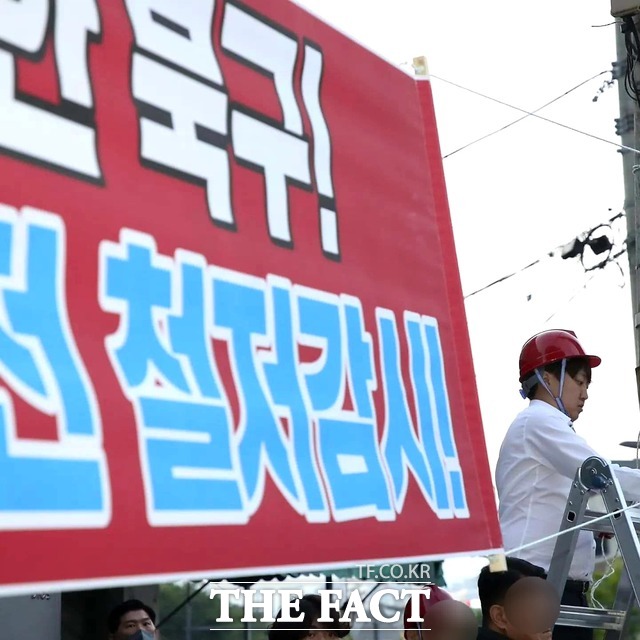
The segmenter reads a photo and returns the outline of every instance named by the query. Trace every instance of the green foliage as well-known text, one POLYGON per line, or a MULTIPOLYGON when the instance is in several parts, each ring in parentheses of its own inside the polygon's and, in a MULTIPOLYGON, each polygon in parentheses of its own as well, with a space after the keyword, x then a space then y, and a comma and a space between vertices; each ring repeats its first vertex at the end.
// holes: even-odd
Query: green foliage
MULTIPOLYGON (((620 575, 625 569, 621 558, 617 558, 614 564, 615 572, 601 583, 595 594, 599 602, 606 608, 613 608, 620 575)), ((629 632, 623 640, 636 640, 640 639, 640 613, 636 608, 632 614, 629 632)), ((605 631, 601 630, 597 630, 594 635, 594 640, 604 640, 605 635, 605 631)), ((599 571, 594 574, 594 582, 602 576, 605 571, 599 571)))

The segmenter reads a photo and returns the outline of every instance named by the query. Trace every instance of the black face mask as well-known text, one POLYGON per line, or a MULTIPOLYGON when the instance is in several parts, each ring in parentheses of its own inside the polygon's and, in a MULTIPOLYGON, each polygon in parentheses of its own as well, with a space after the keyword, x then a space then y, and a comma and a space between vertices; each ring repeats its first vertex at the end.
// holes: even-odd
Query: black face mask
POLYGON ((127 637, 127 640, 155 640, 155 635, 153 632, 138 630, 135 634, 127 637))

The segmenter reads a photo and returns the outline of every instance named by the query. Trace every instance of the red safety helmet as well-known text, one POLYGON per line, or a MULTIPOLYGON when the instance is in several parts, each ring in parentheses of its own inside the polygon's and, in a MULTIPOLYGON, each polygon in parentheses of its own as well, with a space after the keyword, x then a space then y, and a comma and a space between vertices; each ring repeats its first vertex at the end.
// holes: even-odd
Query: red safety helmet
MULTIPOLYGON (((426 585, 423 589, 426 593, 421 593, 419 599, 419 616, 423 622, 427 611, 427 610, 439 602, 447 600, 453 600, 453 598, 448 592, 436 585, 426 585)), ((411 598, 405 605, 403 617, 404 625, 404 636, 406 639, 406 633, 408 629, 417 629, 417 623, 408 621, 408 618, 411 617, 411 598)))
POLYGON ((587 355, 578 340, 575 333, 569 330, 548 330, 537 334, 528 340, 524 345, 521 351, 519 363, 520 375, 520 382, 524 382, 536 369, 565 359, 576 358, 586 358, 591 368, 597 367, 601 362, 601 358, 593 355, 587 355))

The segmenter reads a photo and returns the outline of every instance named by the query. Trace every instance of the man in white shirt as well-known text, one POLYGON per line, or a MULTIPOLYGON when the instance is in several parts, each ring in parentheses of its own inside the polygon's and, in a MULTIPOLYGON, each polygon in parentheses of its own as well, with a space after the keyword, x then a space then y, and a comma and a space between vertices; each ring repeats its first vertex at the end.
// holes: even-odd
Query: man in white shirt
MULTIPOLYGON (((550 330, 535 335, 524 345, 520 358, 521 395, 530 400, 530 405, 518 415, 508 430, 501 447, 495 477, 499 500, 499 516, 505 548, 510 550, 558 532, 572 482, 577 470, 585 459, 599 455, 573 430, 573 423, 580 415, 587 399, 592 369, 600 364, 601 358, 586 354, 572 331, 550 330)), ((586 596, 595 566, 595 540, 592 532, 582 531, 579 536, 562 602, 576 606, 587 606, 586 596)), ((551 540, 512 554, 548 571, 556 540, 551 540)), ((616 467, 616 473, 626 497, 633 500, 640 499, 640 470, 616 467)), ((556 626, 552 639, 592 640, 592 630, 556 626)))

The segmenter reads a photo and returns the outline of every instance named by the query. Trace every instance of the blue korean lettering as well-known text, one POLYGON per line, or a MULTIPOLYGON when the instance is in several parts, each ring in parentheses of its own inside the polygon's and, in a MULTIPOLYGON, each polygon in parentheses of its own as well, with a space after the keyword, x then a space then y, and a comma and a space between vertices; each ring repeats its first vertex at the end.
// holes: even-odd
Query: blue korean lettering
POLYGON ((152 385, 151 374, 155 372, 176 388, 184 392, 189 390, 179 360, 160 343, 158 324, 153 312, 159 309, 168 309, 171 305, 171 266, 151 262, 155 251, 153 240, 149 239, 138 245, 133 237, 130 241, 125 239, 121 255, 107 255, 105 268, 106 274, 105 296, 124 305, 125 322, 121 324, 120 333, 114 341, 114 353, 128 387, 152 385))
MULTIPOLYGON (((5 377, 9 380, 14 387, 19 388, 23 387, 23 394, 34 394, 40 398, 40 402, 44 403, 47 395, 44 382, 33 357, 29 349, 25 347, 0 326, 0 369, 5 377)), ((5 278, 11 278, 11 263, 13 244, 13 227, 11 221, 3 221, 0 225, 0 277, 5 278)))
POLYGON ((78 442, 75 447, 61 447, 56 443, 43 442, 29 447, 20 455, 13 454, 7 443, 17 441, 15 420, 9 395, 2 389, 0 400, 0 530, 6 528, 66 528, 71 523, 88 526, 102 526, 106 524, 108 513, 108 492, 103 486, 106 481, 106 473, 103 456, 95 451, 93 457, 83 442, 78 442), (84 460, 73 455, 73 448, 78 454, 83 453, 84 460), (46 452, 59 454, 55 457, 42 454, 46 452), (92 512, 97 514, 92 517, 82 516, 92 512), (107 512, 100 517, 102 511, 107 512), (36 518, 41 520, 40 526, 36 518))
POLYGON ((347 337, 349 378, 353 396, 353 401, 356 412, 360 417, 372 419, 374 414, 372 393, 376 385, 371 336, 364 331, 364 323, 362 315, 362 310, 359 300, 342 295, 343 306, 345 315, 347 337))
POLYGON ((428 379, 432 382, 434 400, 439 428, 438 430, 452 491, 454 507, 457 516, 468 516, 468 509, 462 472, 460 466, 455 443, 447 390, 441 342, 437 324, 434 319, 425 317, 422 321, 423 331, 426 344, 428 363, 428 379))
MULTIPOLYGON (((395 318, 390 311, 377 310, 386 417, 383 439, 379 445, 373 393, 377 385, 371 334, 366 332, 360 300, 290 285, 290 281, 274 276, 262 279, 208 265, 202 256, 179 250, 174 259, 158 255, 152 237, 123 229, 119 245, 106 242, 101 246, 101 305, 122 317, 118 331, 107 339, 107 348, 122 386, 133 405, 141 440, 141 455, 149 521, 154 525, 243 523, 262 505, 267 472, 291 506, 310 521, 328 521, 331 514, 338 522, 372 516, 386 521, 402 510, 411 471, 427 501, 441 518, 468 514, 461 470, 454 442, 440 340, 435 321, 405 312, 405 328, 417 423, 414 427, 400 368, 400 348, 395 318), (226 342, 239 406, 239 424, 235 434, 229 403, 213 357, 212 338, 226 342), (314 347, 320 355, 312 362, 300 362, 299 347, 314 347)), ((0 282, 9 262, 0 262, 0 282)), ((6 235, 0 226, 0 250, 6 235)), ((4 346, 0 321, 0 355, 4 346)))
POLYGON ((120 384, 133 405, 141 440, 140 455, 147 500, 147 518, 153 526, 240 523, 247 522, 247 500, 234 441, 231 414, 213 361, 207 323, 212 305, 203 257, 179 250, 175 261, 157 254, 153 237, 123 229, 119 244, 103 242, 101 248, 101 305, 107 310, 121 315, 119 330, 107 339, 107 349, 119 375, 120 384), (157 376, 163 386, 155 384, 157 376))
POLYGON ((222 396, 218 382, 213 374, 214 368, 211 351, 207 320, 210 316, 210 305, 205 304, 204 266, 202 257, 178 251, 177 260, 179 266, 182 296, 179 302, 181 309, 180 315, 170 315, 168 322, 170 340, 174 352, 185 356, 190 365, 196 387, 199 393, 206 397, 221 400, 222 396))
POLYGON ((61 277, 59 261, 61 257, 57 230, 33 224, 27 226, 27 238, 28 254, 25 273, 26 289, 22 291, 4 290, 5 307, 13 329, 16 333, 37 338, 56 379, 61 401, 62 418, 67 434, 94 435, 95 426, 90 401, 71 352, 68 335, 62 325, 60 302, 57 290, 61 277))
POLYGON ((3 376, 12 390, 34 407, 56 417, 58 440, 22 440, 18 437, 12 398, 6 389, 0 390, 0 529, 90 527, 104 527, 110 519, 110 494, 99 413, 94 391, 79 354, 68 322, 65 297, 65 236, 63 223, 58 216, 26 208, 19 217, 13 209, 0 206, 0 294, 4 311, 0 316, 0 358, 3 376))
POLYGON ((296 464, 306 503, 305 514, 308 520, 316 521, 327 521, 329 515, 325 496, 320 483, 319 472, 314 454, 313 433, 308 400, 304 397, 298 369, 296 332, 294 325, 291 286, 289 282, 279 278, 269 277, 269 286, 274 322, 274 353, 264 364, 264 369, 274 407, 274 413, 280 413, 289 420, 289 437, 292 443, 296 464))
POLYGON ((408 483, 408 467, 412 472, 423 494, 431 506, 438 512, 446 512, 449 507, 446 488, 441 474, 439 489, 437 493, 432 471, 413 426, 401 373, 400 348, 396 321, 392 311, 377 308, 376 312, 379 338, 380 362, 383 380, 383 387, 386 415, 382 445, 385 459, 392 479, 396 509, 400 513, 405 500, 408 483))
POLYGON ((139 401, 144 425, 142 432, 146 442, 152 493, 151 509, 159 516, 164 512, 178 511, 187 512, 211 511, 220 512, 219 517, 226 512, 226 521, 242 522, 246 520, 243 515, 244 502, 238 479, 238 472, 231 451, 230 433, 227 414, 221 405, 185 402, 177 400, 144 397, 139 401))
POLYGON ((420 319, 416 314, 405 313, 405 330, 407 335, 409 350, 410 377, 413 389, 420 437, 434 481, 437 507, 441 509, 451 509, 449 494, 448 474, 446 473, 443 459, 444 457, 439 437, 439 433, 433 395, 429 388, 429 372, 427 368, 427 356, 420 319))
POLYGON ((310 363, 302 367, 318 430, 318 453, 326 480, 334 518, 341 521, 373 516, 381 520, 394 518, 387 481, 380 456, 372 401, 370 395, 374 377, 370 336, 364 332, 360 302, 345 297, 345 311, 338 296, 298 287, 297 296, 302 340, 323 350, 320 364, 310 363), (354 410, 344 410, 347 372, 349 376, 354 410))
MULTIPOLYGON (((325 293, 323 298, 317 297, 321 292, 311 292, 314 297, 299 295, 297 299, 301 333, 312 338, 306 342, 323 350, 323 366, 306 366, 304 377, 313 409, 318 412, 336 409, 338 401, 344 394, 344 370, 341 319, 339 303, 337 297, 325 293)), ((301 287, 297 290, 304 291, 301 287)))
POLYGON ((262 500, 267 464, 272 477, 287 500, 300 512, 301 501, 294 454, 274 415, 268 398, 264 371, 257 361, 256 346, 271 347, 272 340, 267 324, 266 305, 264 281, 221 269, 213 268, 213 328, 214 334, 227 340, 240 404, 241 423, 238 431, 240 459, 246 488, 252 511, 258 508, 262 500))
POLYGON ((378 443, 373 423, 369 421, 358 422, 353 418, 343 419, 319 418, 319 454, 328 483, 328 488, 335 520, 343 521, 374 516, 380 520, 391 520, 394 516, 391 506, 386 478, 379 459, 378 443))

